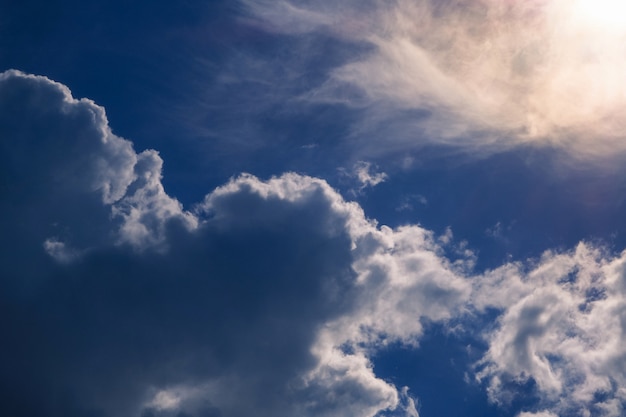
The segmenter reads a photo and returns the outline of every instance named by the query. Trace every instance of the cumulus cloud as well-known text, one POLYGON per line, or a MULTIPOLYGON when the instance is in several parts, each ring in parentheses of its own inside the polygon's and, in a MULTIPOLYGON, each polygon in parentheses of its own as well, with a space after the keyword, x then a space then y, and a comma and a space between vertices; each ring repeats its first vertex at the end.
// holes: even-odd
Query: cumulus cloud
POLYGON ((521 265, 507 265, 480 278, 473 305, 477 307, 501 309, 503 313, 498 319, 496 328, 487 334, 489 349, 479 366, 478 377, 489 381, 489 394, 494 401, 505 403, 519 394, 520 386, 531 380, 535 385, 542 402, 558 415, 596 415, 617 416, 623 414, 624 394, 623 360, 625 356, 623 323, 625 302, 623 281, 625 253, 612 257, 600 249, 581 243, 575 250, 565 253, 547 253, 534 265, 527 270, 521 265))
POLYGON ((21 228, 20 233, 11 233, 17 241, 35 239, 57 254, 66 253, 67 248, 86 249, 91 245, 113 240, 129 242, 138 248, 160 242, 163 224, 176 217, 189 228, 194 228, 194 221, 175 200, 165 194, 160 183, 162 161, 156 152, 150 150, 137 155, 130 142, 113 134, 109 128, 104 109, 87 99, 74 100, 68 88, 43 77, 27 75, 14 70, 0 74, 0 133, 3 138, 1 145, 2 209, 14 220, 6 226, 21 228), (117 229, 115 235, 109 232, 112 227, 117 229), (39 210, 39 216, 32 216, 34 210, 39 210))
POLYGON ((10 71, 0 75, 0 99, 3 191, 1 201, 3 234, 0 331, 12 336, 2 343, 1 395, 4 410, 11 415, 193 416, 350 416, 399 415, 417 416, 415 402, 407 390, 376 377, 370 358, 375 348, 393 339, 416 344, 425 320, 445 320, 454 314, 455 306, 469 296, 469 284, 447 262, 431 233, 416 226, 395 230, 375 225, 356 203, 346 201, 323 180, 290 173, 266 181, 244 174, 215 189, 190 213, 164 191, 161 181, 162 160, 154 150, 136 153, 130 142, 112 133, 103 109, 87 99, 75 100, 67 88, 46 78, 10 71))
POLYGON ((624 123, 619 115, 626 98, 622 76, 626 67, 622 44, 626 22, 614 17, 624 15, 619 2, 601 2, 553 0, 513 1, 479 0, 467 2, 451 0, 400 0, 389 2, 317 2, 313 4, 298 1, 268 2, 260 0, 244 0, 253 14, 273 27, 291 34, 304 31, 331 36, 357 45, 370 45, 370 51, 351 56, 331 71, 326 81, 306 97, 315 102, 340 103, 365 112, 362 121, 356 125, 353 139, 362 153, 377 154, 414 147, 426 143, 447 144, 482 149, 500 148, 525 143, 560 146, 580 156, 606 155, 623 150, 624 123))
POLYGON ((1 210, 0 293, 0 331, 8 336, 1 345, 0 397, 5 411, 12 415, 76 416, 81 415, 157 417, 189 416, 418 416, 416 394, 378 376, 371 357, 396 342, 416 349, 429 323, 453 323, 458 333, 485 324, 481 336, 488 346, 472 370, 493 401, 506 408, 521 396, 535 396, 538 403, 521 411, 520 417, 564 415, 621 416, 626 398, 624 321, 626 316, 625 253, 616 255, 585 242, 568 252, 546 252, 539 260, 511 263, 477 275, 472 269, 475 255, 464 247, 459 259, 450 261, 444 254, 454 242, 450 231, 442 238, 415 224, 391 229, 367 218, 359 204, 347 201, 323 179, 290 173, 264 180, 243 173, 212 191, 190 211, 166 193, 161 183, 162 160, 152 149, 137 153, 130 142, 111 133, 104 110, 88 100, 75 100, 66 87, 47 79, 12 71, 0 75, 1 210))

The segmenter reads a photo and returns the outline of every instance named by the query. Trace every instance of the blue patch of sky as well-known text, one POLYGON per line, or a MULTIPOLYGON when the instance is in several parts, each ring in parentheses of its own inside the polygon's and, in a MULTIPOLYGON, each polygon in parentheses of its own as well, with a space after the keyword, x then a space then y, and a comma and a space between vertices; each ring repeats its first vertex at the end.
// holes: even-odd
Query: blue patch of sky
POLYGON ((521 148, 478 159, 463 156, 439 157, 428 152, 408 171, 388 169, 390 180, 370 190, 359 200, 368 215, 392 226, 417 223, 442 235, 449 226, 458 241, 467 240, 469 248, 477 253, 477 269, 494 268, 507 261, 540 256, 543 251, 550 249, 567 250, 584 240, 607 245, 609 249, 618 250, 626 245, 626 223, 621 215, 626 208, 623 196, 625 183, 616 179, 624 176, 624 172, 608 174, 598 167, 564 167, 559 153, 549 149, 521 148), (424 204, 415 203, 407 210, 398 210, 406 197, 416 193, 424 198, 424 204))
POLYGON ((421 340, 419 350, 398 344, 392 344, 379 352, 373 359, 376 374, 400 387, 405 386, 410 387, 410 395, 416 397, 420 415, 433 416, 500 417, 511 414, 511 410, 500 408, 488 401, 484 384, 473 380, 471 368, 474 362, 480 358, 477 354, 483 351, 476 346, 477 341, 466 337, 461 338, 450 334, 440 325, 432 325, 421 340))

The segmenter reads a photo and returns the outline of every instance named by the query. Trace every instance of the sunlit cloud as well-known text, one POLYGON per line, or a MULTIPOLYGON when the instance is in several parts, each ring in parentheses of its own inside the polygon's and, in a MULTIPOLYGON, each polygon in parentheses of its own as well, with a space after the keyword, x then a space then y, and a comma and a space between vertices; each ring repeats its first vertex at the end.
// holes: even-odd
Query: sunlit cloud
POLYGON ((252 2, 252 10, 263 9, 265 18, 271 15, 275 26, 287 31, 300 31, 303 27, 331 34, 336 37, 370 45, 371 51, 334 69, 326 81, 307 96, 309 100, 341 103, 366 110, 368 115, 355 134, 364 135, 393 119, 394 125, 382 128, 392 132, 391 136, 380 140, 386 142, 383 152, 392 148, 389 143, 404 147, 426 142, 507 147, 522 143, 534 143, 560 146, 579 155, 603 155, 624 150, 623 133, 626 123, 621 115, 626 105, 626 48, 626 21, 622 3, 616 1, 514 0, 431 1, 400 0, 363 5, 344 2, 341 7, 319 2, 312 6, 291 5, 299 12, 285 15, 286 8, 283 1, 280 14, 271 14, 267 3, 252 2), (307 23, 294 24, 294 19, 305 19, 307 23))
POLYGON ((615 416, 623 415, 623 405, 626 398, 625 381, 623 376, 624 340, 623 328, 625 304, 623 278, 626 253, 611 257, 605 250, 581 242, 575 249, 567 253, 546 252, 534 265, 507 264, 485 275, 475 288, 473 304, 476 308, 494 307, 502 310, 496 329, 487 331, 489 350, 481 362, 477 364, 478 378, 488 381, 488 392, 494 403, 505 404, 520 396, 521 387, 531 380, 540 396, 541 405, 550 411, 537 414, 523 413, 519 416, 590 415, 615 416))

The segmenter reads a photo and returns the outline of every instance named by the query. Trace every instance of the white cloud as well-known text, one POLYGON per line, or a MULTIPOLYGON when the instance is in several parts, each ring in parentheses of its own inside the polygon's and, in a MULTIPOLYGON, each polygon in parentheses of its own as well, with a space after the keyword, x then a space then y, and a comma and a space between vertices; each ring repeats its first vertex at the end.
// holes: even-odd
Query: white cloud
POLYGON ((372 171, 372 165, 370 162, 360 161, 355 164, 354 169, 354 174, 360 183, 360 191, 367 187, 373 187, 387 180, 388 177, 386 173, 382 172, 378 172, 372 171))
POLYGON ((70 262, 76 259, 78 255, 75 251, 67 247, 65 243, 54 238, 45 240, 43 245, 46 252, 53 258, 59 262, 64 263, 70 262))
POLYGON ((384 226, 378 230, 372 229, 362 230, 356 241, 356 257, 353 266, 358 275, 358 282, 362 291, 359 303, 361 307, 353 315, 343 319, 338 325, 336 332, 346 338, 346 342, 383 344, 399 340, 409 344, 414 344, 422 333, 423 320, 438 321, 445 321, 459 314, 471 290, 469 283, 454 270, 454 266, 443 258, 441 249, 436 242, 432 233, 417 226, 405 226, 394 230, 384 226))
POLYGON ((381 183, 385 182, 388 178, 387 174, 383 172, 377 172, 378 168, 370 162, 362 161, 357 161, 351 169, 341 168, 338 169, 339 173, 346 177, 351 182, 357 183, 356 185, 348 191, 353 195, 362 194, 366 188, 374 187, 381 183))
POLYGON ((550 412, 542 411, 537 413, 525 412, 520 413, 517 417, 557 417, 559 416, 555 414, 550 412))
POLYGON ((312 4, 295 1, 273 4, 263 1, 245 0, 245 4, 262 20, 289 33, 300 32, 320 33, 359 45, 368 44, 372 50, 351 57, 331 71, 326 82, 307 96, 311 101, 337 103, 364 110, 364 115, 352 138, 360 155, 373 155, 413 148, 425 143, 452 144, 482 151, 525 143, 556 145, 579 156, 607 156, 623 149, 624 124, 619 111, 625 104, 626 92, 622 78, 626 65, 621 39, 626 32, 625 26, 604 22, 605 17, 624 14, 616 2, 590 7, 588 2, 559 0, 520 2, 503 2, 484 0, 472 2, 421 0, 401 0, 389 2, 316 2, 312 4), (604 11, 600 15, 589 10, 604 11))
POLYGON ((137 157, 137 162, 134 168, 135 174, 135 180, 130 184, 126 195, 115 204, 112 208, 114 215, 122 217, 123 221, 120 231, 120 241, 129 243, 137 248, 142 248, 162 245, 165 239, 167 223, 173 219, 177 220, 188 229, 194 229, 197 225, 197 219, 191 214, 184 211, 181 204, 175 199, 166 194, 161 183, 162 160, 154 150, 141 152, 137 157))
POLYGON ((558 414, 570 412, 595 413, 600 409, 604 410, 601 415, 616 416, 623 414, 621 403, 625 400, 623 390, 626 382, 620 364, 625 356, 623 329, 624 308, 623 271, 626 253, 613 258, 590 245, 581 243, 574 251, 562 254, 546 253, 538 264, 523 273, 520 265, 509 265, 477 279, 475 306, 502 308, 503 313, 498 320, 498 327, 487 335, 489 350, 480 365, 478 376, 489 380, 491 398, 499 403, 510 395, 505 381, 535 381, 543 402, 558 414))
POLYGON ((440 237, 414 224, 392 229, 367 218, 360 205, 346 200, 322 179, 289 173, 264 181, 246 173, 209 193, 192 214, 166 193, 161 183, 162 160, 154 150, 135 153, 130 142, 111 134, 103 110, 88 100, 74 100, 66 88, 43 77, 28 76, 14 71, 0 75, 0 173, 15 182, 5 184, 0 200, 2 218, 0 304, 5 309, 0 331, 24 336, 6 340, 3 348, 12 365, 2 374, 7 410, 16 415, 84 415, 85 409, 107 415, 150 415, 167 417, 184 413, 212 416, 353 416, 400 415, 417 417, 414 394, 376 376, 371 356, 394 341, 417 348, 427 322, 455 323, 455 330, 496 315, 483 335, 489 347, 476 366, 476 376, 487 384, 490 399, 503 405, 520 393, 519 385, 532 380, 540 400, 536 410, 525 410, 520 416, 550 416, 576 412, 589 415, 620 416, 626 399, 625 348, 626 286, 623 279, 626 253, 614 255, 584 242, 568 253, 546 252, 540 260, 506 264, 480 275, 472 275, 473 254, 461 244, 461 261, 447 260, 443 246, 454 244, 451 231, 440 237), (33 384, 42 373, 55 377, 33 384))
POLYGON ((181 401, 181 398, 179 393, 167 390, 161 390, 155 395, 153 399, 148 405, 157 408, 155 409, 161 410, 165 409, 166 410, 178 408, 181 401))

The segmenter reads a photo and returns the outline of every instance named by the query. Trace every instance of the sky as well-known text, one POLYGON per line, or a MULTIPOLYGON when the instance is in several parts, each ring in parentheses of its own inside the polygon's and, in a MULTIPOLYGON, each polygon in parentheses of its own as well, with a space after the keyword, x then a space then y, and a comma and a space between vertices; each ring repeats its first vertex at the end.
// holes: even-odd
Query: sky
POLYGON ((153 1, 0 0, 0 402, 3 416, 24 417, 615 417, 626 414, 626 51, 626 7, 616 0, 207 0, 153 1))

